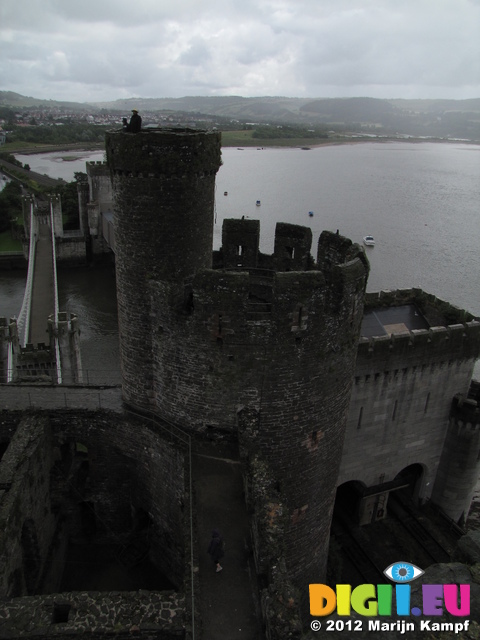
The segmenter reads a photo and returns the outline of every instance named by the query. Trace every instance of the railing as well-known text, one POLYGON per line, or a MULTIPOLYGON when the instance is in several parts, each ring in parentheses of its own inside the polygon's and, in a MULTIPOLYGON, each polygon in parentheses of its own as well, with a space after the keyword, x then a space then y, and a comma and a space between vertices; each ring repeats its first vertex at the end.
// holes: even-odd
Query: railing
POLYGON ((25 347, 28 341, 30 325, 31 300, 34 268, 35 264, 35 255, 37 231, 37 222, 33 211, 34 207, 32 202, 30 208, 30 237, 28 263, 27 277, 23 302, 18 318, 17 323, 20 344, 25 347))

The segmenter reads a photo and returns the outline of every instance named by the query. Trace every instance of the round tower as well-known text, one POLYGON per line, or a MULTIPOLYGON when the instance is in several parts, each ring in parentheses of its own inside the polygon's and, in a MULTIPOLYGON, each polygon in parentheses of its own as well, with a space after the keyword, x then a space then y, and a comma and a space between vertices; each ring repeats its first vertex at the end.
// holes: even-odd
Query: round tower
POLYGON ((219 133, 184 129, 149 129, 134 134, 117 131, 107 133, 106 142, 107 161, 111 174, 114 198, 115 249, 120 342, 124 398, 128 403, 148 407, 152 393, 152 339, 150 282, 154 280, 180 285, 200 269, 211 267, 214 214, 214 198, 215 176, 221 163, 221 139, 219 133))
POLYGON ((454 398, 443 450, 437 473, 432 495, 432 501, 443 509, 445 513, 456 522, 463 522, 467 519, 480 469, 480 407, 478 402, 458 395, 454 398))

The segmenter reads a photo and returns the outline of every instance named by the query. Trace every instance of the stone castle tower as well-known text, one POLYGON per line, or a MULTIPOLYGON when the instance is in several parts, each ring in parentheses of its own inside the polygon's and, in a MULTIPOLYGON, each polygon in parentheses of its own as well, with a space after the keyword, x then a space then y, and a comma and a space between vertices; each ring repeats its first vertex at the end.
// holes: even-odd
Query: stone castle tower
POLYGON ((362 248, 336 233, 324 232, 319 241, 315 262, 310 253, 311 229, 287 224, 277 224, 274 254, 268 257, 259 251, 259 222, 251 220, 225 220, 220 251, 212 253, 215 175, 221 164, 220 133, 182 129, 166 130, 156 129, 133 134, 114 132, 107 134, 107 159, 113 183, 118 304, 124 400, 129 406, 152 410, 160 417, 196 434, 236 434, 254 448, 269 466, 289 513, 285 542, 288 573, 302 588, 325 577, 330 522, 353 379, 368 268, 362 248))

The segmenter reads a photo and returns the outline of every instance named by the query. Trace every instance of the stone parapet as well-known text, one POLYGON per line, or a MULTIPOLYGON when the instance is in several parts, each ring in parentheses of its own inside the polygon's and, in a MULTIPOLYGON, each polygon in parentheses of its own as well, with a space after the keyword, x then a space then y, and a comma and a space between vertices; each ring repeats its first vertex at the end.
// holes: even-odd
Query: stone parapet
POLYGON ((461 324, 432 327, 425 329, 408 330, 402 333, 368 338, 361 337, 358 346, 357 375, 363 371, 391 369, 397 367, 404 369, 410 366, 425 366, 429 364, 440 363, 448 364, 455 359, 477 359, 480 354, 480 321, 472 320, 461 324))
POLYGON ((113 637, 121 639, 134 637, 142 639, 161 638, 165 640, 185 638, 184 599, 183 595, 176 592, 137 591, 133 592, 80 592, 33 596, 3 600, 0 606, 0 624, 2 637, 11 639, 22 638, 33 638, 40 640, 55 638, 59 640, 75 638, 87 634, 97 640, 105 640, 113 637))

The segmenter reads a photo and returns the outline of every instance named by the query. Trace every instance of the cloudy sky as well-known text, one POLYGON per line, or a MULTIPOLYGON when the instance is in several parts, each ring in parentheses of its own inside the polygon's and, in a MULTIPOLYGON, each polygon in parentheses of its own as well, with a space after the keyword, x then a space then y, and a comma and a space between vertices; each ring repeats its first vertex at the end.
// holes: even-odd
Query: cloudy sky
POLYGON ((0 0, 0 90, 9 90, 33 97, 80 101, 99 101, 130 97, 179 97, 187 95, 214 95, 329 97, 368 96, 382 98, 463 98, 480 97, 480 0, 0 0))

